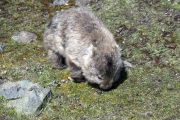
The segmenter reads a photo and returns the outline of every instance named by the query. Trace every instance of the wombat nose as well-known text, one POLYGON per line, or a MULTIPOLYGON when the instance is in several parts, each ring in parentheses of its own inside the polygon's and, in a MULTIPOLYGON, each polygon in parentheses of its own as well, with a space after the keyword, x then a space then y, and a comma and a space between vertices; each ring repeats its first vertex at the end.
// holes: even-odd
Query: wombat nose
POLYGON ((111 88, 112 86, 112 84, 104 85, 105 84, 100 84, 100 88, 106 90, 111 88))

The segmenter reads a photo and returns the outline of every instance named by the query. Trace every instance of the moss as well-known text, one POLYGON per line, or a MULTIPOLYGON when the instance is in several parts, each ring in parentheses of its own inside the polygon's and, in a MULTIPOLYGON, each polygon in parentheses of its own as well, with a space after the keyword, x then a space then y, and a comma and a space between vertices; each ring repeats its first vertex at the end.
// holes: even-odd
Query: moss
MULTIPOLYGON (((97 94, 98 88, 94 88, 86 83, 75 83, 73 82, 63 83, 59 86, 48 86, 48 83, 55 81, 66 80, 70 75, 66 69, 62 70, 57 70, 51 69, 49 62, 47 58, 47 53, 44 51, 42 35, 46 24, 57 9, 47 8, 48 4, 47 4, 42 1, 6 1, 0 1, 1 6, 0 23, 1 27, 0 32, 0 41, 6 45, 4 52, 0 54, 0 76, 9 80, 15 81, 23 79, 28 79, 31 81, 39 83, 43 86, 51 88, 53 94, 52 99, 48 101, 42 112, 39 116, 27 116, 19 115, 13 110, 9 108, 5 108, 3 104, 6 101, 0 97, 0 119, 2 115, 4 119, 37 119, 41 120, 48 119, 140 119, 179 119, 179 97, 180 80, 179 75, 180 71, 179 60, 180 62, 179 55, 180 39, 179 32, 179 15, 178 4, 164 0, 152 1, 147 0, 121 1, 117 0, 112 2, 111 0, 100 1, 87 7, 94 11, 97 15, 110 29, 115 36, 123 50, 122 51, 123 58, 133 64, 136 68, 127 68, 128 78, 121 84, 117 88, 110 91, 103 91, 102 94, 97 94), (29 44, 13 42, 11 38, 12 35, 22 30, 26 30, 37 34, 38 36, 37 40, 29 44), (3 74, 3 70, 8 73, 3 74), (119 32, 117 31, 123 29, 119 32)), ((72 6, 70 2, 68 6, 72 6)))

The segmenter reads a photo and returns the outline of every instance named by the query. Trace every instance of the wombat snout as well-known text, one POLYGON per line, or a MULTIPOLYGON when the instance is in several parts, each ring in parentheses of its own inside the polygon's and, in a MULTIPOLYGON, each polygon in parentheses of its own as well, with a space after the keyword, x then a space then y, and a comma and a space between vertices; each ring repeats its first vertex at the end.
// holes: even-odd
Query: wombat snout
POLYGON ((111 88, 112 87, 112 83, 108 84, 100 84, 100 88, 104 90, 107 90, 111 88))

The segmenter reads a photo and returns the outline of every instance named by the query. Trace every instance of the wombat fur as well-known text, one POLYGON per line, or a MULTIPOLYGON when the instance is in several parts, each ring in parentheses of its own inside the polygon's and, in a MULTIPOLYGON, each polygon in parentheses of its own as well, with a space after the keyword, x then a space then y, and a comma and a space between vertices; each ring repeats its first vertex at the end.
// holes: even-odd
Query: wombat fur
POLYGON ((96 17, 91 11, 87 9, 82 7, 72 8, 62 11, 56 14, 50 21, 47 25, 44 34, 44 41, 45 47, 48 53, 48 57, 52 66, 52 68, 56 68, 61 69, 66 68, 70 71, 71 77, 74 81, 79 82, 86 80, 90 83, 98 84, 101 89, 109 89, 112 87, 113 83, 117 81, 120 77, 120 73, 123 67, 124 67, 123 62, 121 59, 120 47, 117 44, 112 34, 108 29, 103 23, 103 22, 96 17))

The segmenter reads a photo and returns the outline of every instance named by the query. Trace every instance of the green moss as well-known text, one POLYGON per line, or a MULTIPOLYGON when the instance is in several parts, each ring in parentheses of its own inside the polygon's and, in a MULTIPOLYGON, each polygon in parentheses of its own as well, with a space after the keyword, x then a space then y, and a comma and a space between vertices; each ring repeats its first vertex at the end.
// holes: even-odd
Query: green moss
POLYGON ((57 9, 48 8, 48 1, 28 1, 24 2, 24 0, 18 1, 0 1, 1 6, 0 23, 1 27, 0 32, 0 41, 6 45, 4 52, 0 54, 0 76, 9 80, 15 81, 23 79, 28 79, 31 81, 39 83, 43 86, 51 88, 53 94, 52 98, 44 107, 42 113, 38 116, 25 116, 17 114, 12 108, 6 108, 3 104, 7 102, 0 96, 0 118, 17 120, 32 119, 46 120, 53 119, 137 119, 180 119, 179 112, 179 97, 180 79, 179 75, 180 71, 179 59, 180 39, 179 30, 178 4, 162 0, 158 1, 154 1, 136 0, 132 1, 118 0, 112 2, 111 0, 100 1, 87 7, 94 11, 97 15, 103 21, 116 37, 122 49, 123 59, 127 60, 135 66, 134 68, 127 68, 128 76, 127 80, 120 84, 117 88, 110 91, 103 91, 102 94, 97 94, 98 89, 91 86, 86 83, 76 83, 72 82, 64 83, 58 86, 49 86, 48 83, 55 81, 66 80, 70 75, 66 69, 62 70, 56 70, 52 69, 47 58, 47 54, 44 50, 42 37, 45 25, 57 9), (37 34, 38 36, 37 40, 29 44, 18 43, 11 40, 12 35, 22 30, 26 30, 37 34), (115 31, 121 27, 124 26, 124 29, 119 33, 115 31), (3 70, 8 73, 3 74, 3 70), (167 15, 173 15, 171 17, 167 15))

